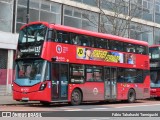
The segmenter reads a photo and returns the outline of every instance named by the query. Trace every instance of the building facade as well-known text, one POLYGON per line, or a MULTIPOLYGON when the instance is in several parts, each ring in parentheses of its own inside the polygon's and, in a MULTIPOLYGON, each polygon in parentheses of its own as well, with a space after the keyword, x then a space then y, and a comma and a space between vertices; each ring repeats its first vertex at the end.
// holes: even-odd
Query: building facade
MULTIPOLYGON (((65 25, 88 30, 92 31, 101 32, 112 34, 114 34, 114 28, 116 28, 115 30, 121 29, 120 27, 124 24, 126 28, 119 32, 125 34, 119 34, 119 35, 140 40, 147 41, 150 45, 155 44, 160 44, 160 0, 29 0, 30 5, 29 6, 29 21, 47 21, 53 23, 65 25), (115 9, 112 8, 116 8, 116 12, 115 9)), ((16 49, 17 45, 18 35, 19 30, 22 25, 26 24, 27 4, 27 0, 0 0, 0 61, 0 91, 5 91, 0 94, 7 93, 11 93, 11 84, 13 79, 14 61, 14 53, 16 49)))

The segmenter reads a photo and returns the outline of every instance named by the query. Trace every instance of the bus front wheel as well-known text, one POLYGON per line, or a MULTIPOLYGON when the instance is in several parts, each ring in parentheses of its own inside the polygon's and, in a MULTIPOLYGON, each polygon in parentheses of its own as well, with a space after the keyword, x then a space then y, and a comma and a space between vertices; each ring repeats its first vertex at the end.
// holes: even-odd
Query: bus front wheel
POLYGON ((76 90, 73 90, 71 97, 71 104, 73 105, 77 105, 81 104, 82 100, 82 95, 79 89, 74 89, 76 90))
POLYGON ((136 94, 134 90, 132 89, 130 89, 128 93, 128 102, 131 103, 135 102, 136 98, 136 94))

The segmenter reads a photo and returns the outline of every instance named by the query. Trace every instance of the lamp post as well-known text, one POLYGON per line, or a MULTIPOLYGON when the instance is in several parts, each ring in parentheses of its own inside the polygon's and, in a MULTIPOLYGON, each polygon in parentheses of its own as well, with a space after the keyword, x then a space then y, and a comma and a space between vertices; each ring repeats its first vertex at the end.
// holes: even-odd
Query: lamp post
MULTIPOLYGON (((131 10, 131 5, 130 0, 128 2, 128 16, 130 17, 131 13, 130 14, 131 10)), ((130 20, 128 20, 128 38, 130 38, 130 20)), ((129 19, 130 19, 130 18, 129 18, 129 19)))
MULTIPOLYGON (((26 20, 26 24, 30 23, 29 22, 29 10, 30 0, 27 0, 27 11, 26 20)), ((28 42, 28 33, 27 31, 26 34, 27 38, 26 36, 26 42, 28 42)), ((28 30, 28 27, 26 27, 26 31, 28 30)))
POLYGON ((29 22, 29 10, 30 0, 27 0, 27 10, 26 21, 27 25, 29 22))

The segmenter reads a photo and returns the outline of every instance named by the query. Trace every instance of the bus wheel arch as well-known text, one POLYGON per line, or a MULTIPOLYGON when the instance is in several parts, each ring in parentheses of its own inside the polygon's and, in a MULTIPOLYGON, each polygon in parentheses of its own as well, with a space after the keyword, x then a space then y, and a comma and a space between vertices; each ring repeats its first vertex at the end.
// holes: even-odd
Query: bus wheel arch
POLYGON ((132 88, 131 87, 128 91, 127 99, 128 103, 134 103, 136 100, 136 93, 134 89, 132 88))
POLYGON ((82 104, 81 103, 83 99, 83 94, 81 89, 80 88, 76 88, 72 91, 71 96, 71 104, 75 106, 76 105, 82 104))

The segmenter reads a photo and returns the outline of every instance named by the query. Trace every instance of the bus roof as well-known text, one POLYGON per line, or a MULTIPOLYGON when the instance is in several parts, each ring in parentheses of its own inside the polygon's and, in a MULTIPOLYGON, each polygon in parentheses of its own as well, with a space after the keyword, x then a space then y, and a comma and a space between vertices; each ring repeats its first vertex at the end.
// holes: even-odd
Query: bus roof
POLYGON ((147 42, 133 39, 122 37, 109 34, 100 33, 91 31, 85 30, 80 29, 67 26, 60 25, 52 23, 51 24, 47 22, 41 21, 35 21, 37 22, 32 22, 21 27, 21 29, 22 29, 27 26, 34 24, 42 24, 48 27, 53 29, 62 30, 67 32, 71 32, 79 34, 83 34, 85 35, 97 37, 107 39, 120 41, 125 42, 131 43, 135 44, 148 46, 148 43, 147 42))
POLYGON ((160 47, 160 44, 156 45, 152 45, 148 47, 152 48, 155 47, 160 47))

